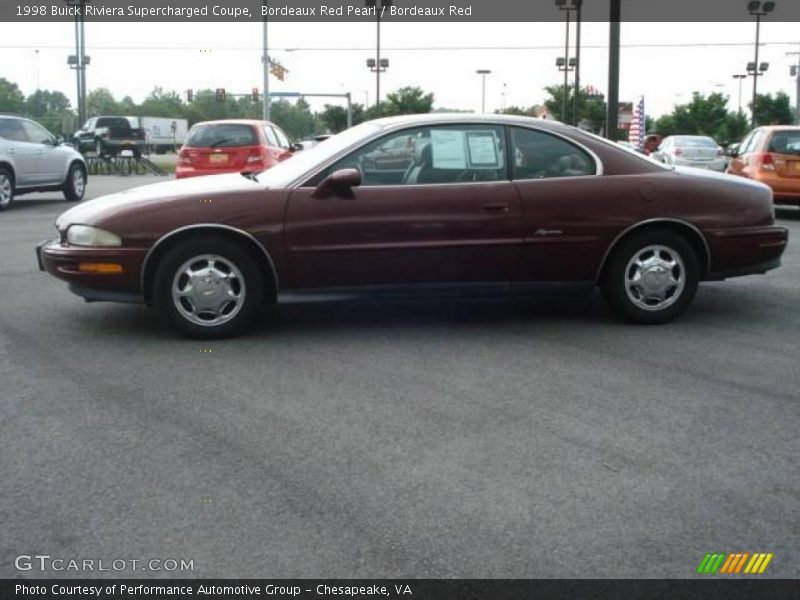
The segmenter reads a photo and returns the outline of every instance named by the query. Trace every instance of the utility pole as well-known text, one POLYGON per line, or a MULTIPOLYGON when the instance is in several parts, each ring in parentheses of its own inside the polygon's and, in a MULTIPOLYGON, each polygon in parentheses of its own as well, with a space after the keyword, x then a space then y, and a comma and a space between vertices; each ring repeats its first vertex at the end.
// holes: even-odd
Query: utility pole
POLYGON ((610 11, 609 15, 610 27, 609 43, 608 98, 606 117, 606 139, 616 140, 618 123, 619 101, 620 44, 621 0, 610 0, 610 11))
POLYGON ((492 72, 487 69, 480 69, 475 72, 481 76, 482 80, 482 94, 481 113, 484 114, 485 112, 485 101, 486 93, 485 95, 486 85, 486 76, 492 72))
POLYGON ((580 70, 581 66, 580 62, 581 42, 581 24, 582 18, 581 14, 582 0, 576 0, 576 34, 575 79, 574 85, 575 87, 575 93, 573 101, 573 125, 577 127, 579 122, 579 116, 578 112, 580 91, 580 70))
MULTIPOLYGON (((264 11, 263 24, 263 52, 262 56, 263 70, 263 88, 264 92, 263 101, 263 118, 266 122, 270 120, 270 101, 271 103, 269 88, 269 74, 270 64, 268 52, 268 25, 266 11, 264 11)), ((262 0, 263 7, 267 7, 267 0, 262 0)))
POLYGON ((787 53, 787 56, 797 56, 797 64, 791 66, 790 74, 794 76, 796 87, 796 93, 795 118, 798 124, 800 124, 800 52, 791 52, 787 53))

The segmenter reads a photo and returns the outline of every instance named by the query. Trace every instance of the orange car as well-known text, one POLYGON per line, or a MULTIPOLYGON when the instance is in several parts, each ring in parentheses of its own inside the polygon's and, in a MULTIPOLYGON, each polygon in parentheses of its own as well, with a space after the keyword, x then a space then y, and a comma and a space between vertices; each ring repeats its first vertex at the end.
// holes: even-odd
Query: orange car
POLYGON ((762 182, 772 188, 776 203, 800 205, 800 126, 766 126, 757 128, 748 134, 735 152, 731 154, 733 158, 727 169, 727 173, 746 177, 762 182))

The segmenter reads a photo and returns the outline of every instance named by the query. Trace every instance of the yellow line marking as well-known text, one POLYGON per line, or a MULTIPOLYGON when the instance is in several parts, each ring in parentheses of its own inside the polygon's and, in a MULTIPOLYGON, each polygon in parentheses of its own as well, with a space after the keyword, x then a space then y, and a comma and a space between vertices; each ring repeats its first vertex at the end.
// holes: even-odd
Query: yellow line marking
POLYGON ((768 553, 765 558, 759 569, 758 573, 764 573, 765 570, 767 566, 771 560, 773 556, 773 553, 768 553))
POLYGON ((741 559, 737 565, 735 570, 732 569, 731 572, 739 573, 744 565, 747 559, 750 555, 749 553, 742 553, 741 555, 741 559))

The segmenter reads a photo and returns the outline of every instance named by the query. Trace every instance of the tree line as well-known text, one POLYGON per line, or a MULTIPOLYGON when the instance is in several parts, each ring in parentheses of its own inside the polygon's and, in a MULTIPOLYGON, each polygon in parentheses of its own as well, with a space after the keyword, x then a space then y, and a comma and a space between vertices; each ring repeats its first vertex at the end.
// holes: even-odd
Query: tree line
MULTIPOLYGON (((261 119, 263 106, 249 96, 235 97, 228 95, 224 101, 217 100, 215 90, 196 91, 192 102, 188 102, 177 92, 156 87, 140 104, 128 96, 118 99, 106 88, 93 89, 87 96, 87 113, 89 117, 101 115, 144 116, 188 119, 190 125, 202 121, 232 118, 261 119)), ((647 118, 646 131, 664 136, 677 134, 692 135, 707 135, 724 144, 741 140, 750 127, 749 119, 740 111, 729 110, 729 98, 717 92, 707 96, 695 91, 690 102, 675 106, 673 111, 656 119, 647 118)), ((68 98, 61 91, 39 90, 26 97, 14 83, 0 77, 0 113, 18 114, 34 119, 56 134, 67 136, 77 129, 77 118, 68 98)), ((322 133, 338 133, 347 127, 346 106, 326 104, 322 111, 313 112, 309 104, 301 97, 294 101, 283 99, 272 100, 270 118, 295 140, 322 133)), ((434 96, 418 87, 407 86, 387 95, 380 108, 380 116, 433 112, 434 96)), ((760 124, 791 124, 794 118, 788 95, 780 91, 774 95, 758 95, 756 101, 756 121, 760 124)), ((602 97, 591 93, 590 89, 584 88, 578 91, 578 120, 581 126, 597 133, 605 131, 606 103, 602 97)), ((563 84, 545 87, 546 96, 543 105, 551 115, 560 116, 565 93, 563 84)), ((351 107, 353 125, 378 117, 377 107, 353 103, 351 107)), ((503 109, 499 113, 535 116, 542 105, 533 105, 527 108, 514 106, 503 109)), ((566 92, 568 119, 572 115, 575 90, 570 86, 566 92)))

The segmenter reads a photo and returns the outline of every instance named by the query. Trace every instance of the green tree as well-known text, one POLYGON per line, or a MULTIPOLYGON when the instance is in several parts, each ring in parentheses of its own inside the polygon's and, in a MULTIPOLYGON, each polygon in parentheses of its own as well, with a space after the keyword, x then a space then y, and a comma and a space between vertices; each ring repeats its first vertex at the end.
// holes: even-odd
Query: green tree
MULTIPOLYGON (((381 105, 380 116, 388 116, 425 113, 431 112, 435 96, 431 93, 426 94, 422 89, 418 87, 407 86, 388 94, 385 101, 381 105)), ((367 111, 370 119, 375 117, 375 107, 373 106, 367 111)))
POLYGON ((294 104, 288 100, 282 99, 271 103, 271 120, 281 128, 292 139, 302 139, 315 133, 316 127, 316 120, 310 110, 310 106, 303 98, 299 98, 294 104))
POLYGON ((25 99, 24 95, 20 90, 16 83, 11 82, 4 78, 0 78, 0 112, 11 113, 21 113, 24 109, 25 99))
POLYGON ((88 93, 86 98, 87 114, 89 118, 103 115, 120 115, 119 105, 110 91, 106 88, 98 88, 88 93))
MULTIPOLYGON (((578 124, 594 132, 598 132, 604 129, 606 114, 606 106, 602 97, 590 95, 588 88, 582 88, 578 94, 578 124)), ((544 104, 548 112, 560 119, 562 112, 565 93, 563 84, 545 87, 548 96, 545 100, 544 104)), ((567 107, 567 122, 572 122, 574 107, 575 91, 574 86, 569 86, 566 91, 567 107)))
POLYGON ((195 93, 193 102, 189 104, 185 114, 189 121, 190 125, 203 121, 236 118, 243 118, 241 108, 235 99, 229 96, 223 101, 218 101, 214 90, 204 89, 206 90, 200 90, 195 93))
MULTIPOLYGON (((774 97, 770 94, 764 95, 760 94, 756 96, 755 121, 758 125, 785 125, 793 123, 793 112, 789 96, 783 92, 778 92, 774 97)), ((752 102, 748 105, 752 111, 752 102)))
POLYGON ((25 99, 25 115, 35 120, 52 132, 58 135, 66 133, 72 128, 67 126, 74 120, 74 114, 70 109, 70 101, 63 93, 56 91, 38 90, 25 99))
MULTIPOLYGON (((342 106, 325 104, 323 111, 318 115, 326 129, 332 133, 338 133, 347 128, 347 108, 342 106)), ((359 104, 351 104, 352 124, 356 125, 364 121, 365 117, 365 113, 363 105, 359 104)))
POLYGON ((728 97, 718 93, 713 93, 708 96, 695 92, 690 103, 675 106, 672 113, 660 117, 655 124, 655 129, 661 136, 678 135, 702 135, 709 136, 722 143, 735 141, 741 138, 747 128, 747 124, 742 114, 728 112, 728 97))
POLYGON ((166 91, 159 87, 155 87, 138 109, 141 116, 176 118, 183 116, 185 111, 185 107, 179 94, 174 91, 166 91))

